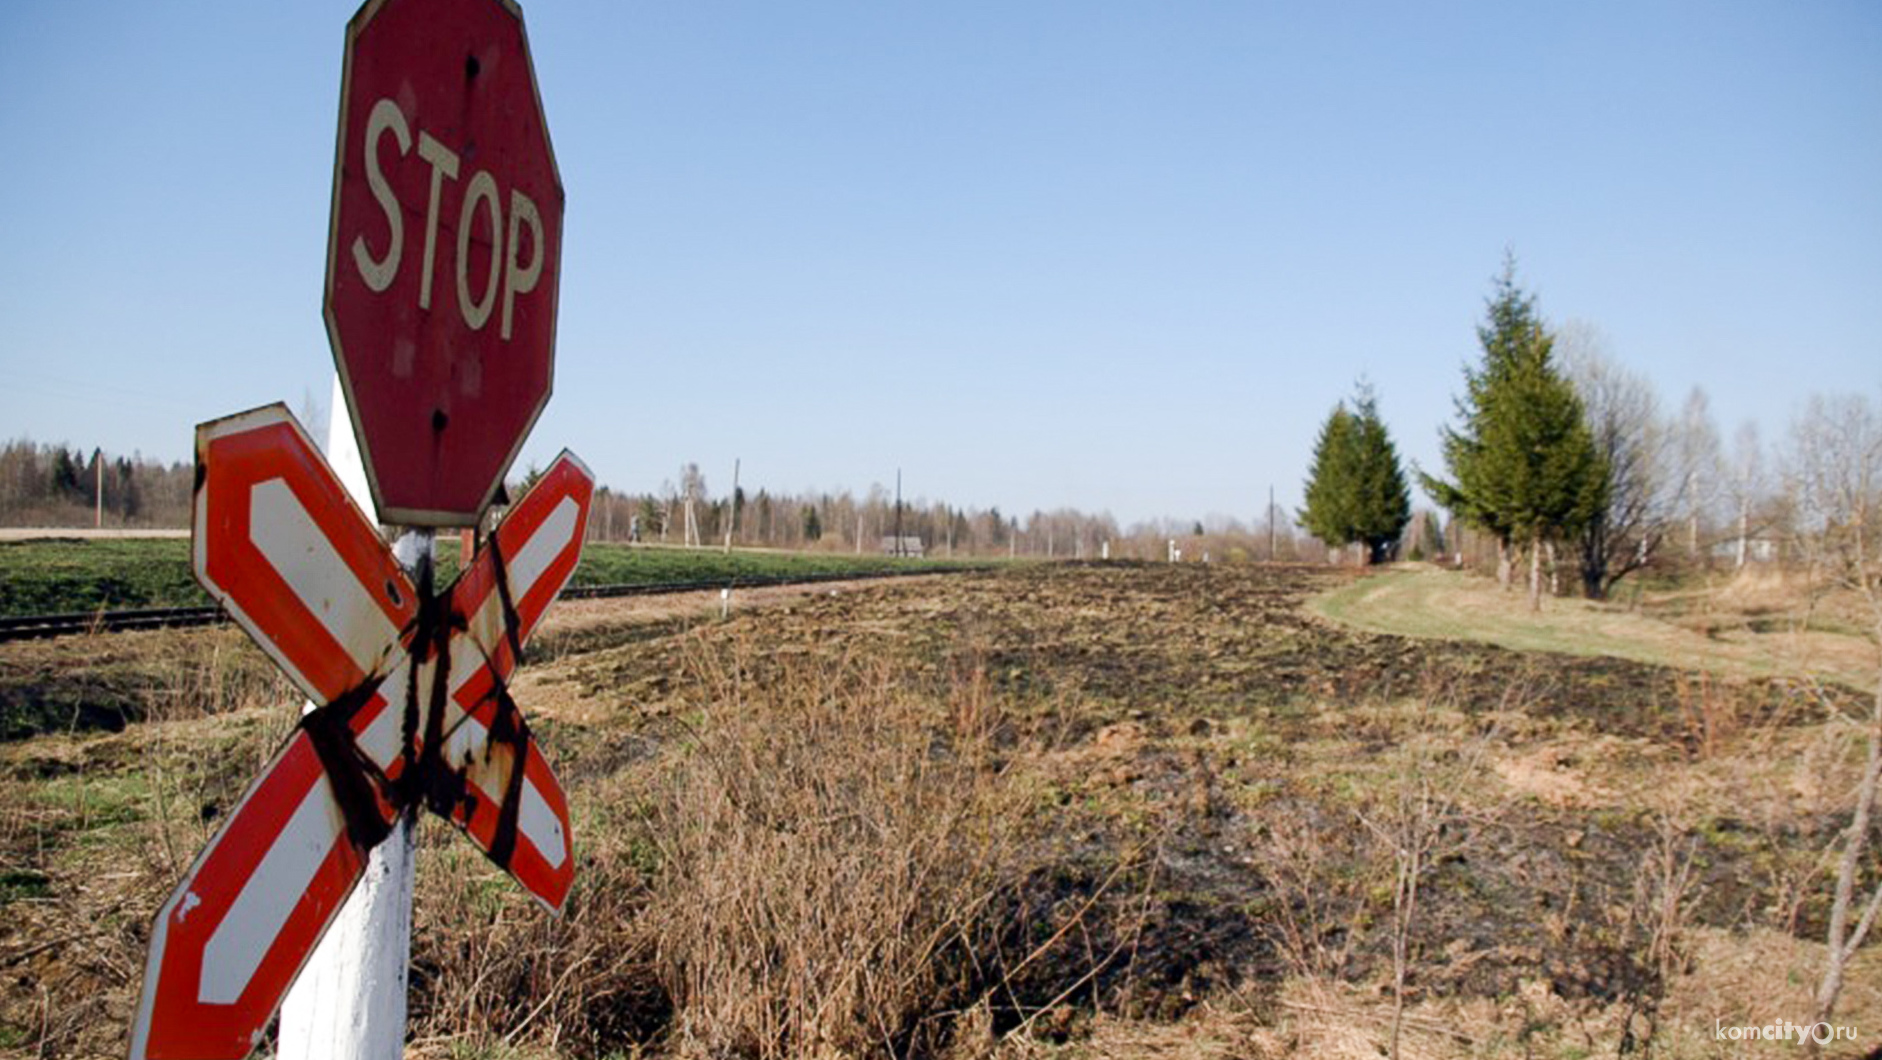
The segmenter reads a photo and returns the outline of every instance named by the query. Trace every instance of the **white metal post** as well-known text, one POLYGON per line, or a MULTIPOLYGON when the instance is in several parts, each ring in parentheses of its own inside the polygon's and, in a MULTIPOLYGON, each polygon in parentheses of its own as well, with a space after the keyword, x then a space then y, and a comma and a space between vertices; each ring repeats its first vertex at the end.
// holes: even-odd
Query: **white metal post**
MULTIPOLYGON (((397 1060, 402 1054, 406 1030, 411 915, 415 873, 415 815, 409 810, 388 837, 370 853, 363 877, 313 953, 282 1004, 279 1034, 278 1060, 397 1060)), ((363 511, 373 511, 360 452, 336 374, 328 433, 326 457, 363 511)), ((394 556, 409 572, 430 559, 432 531, 406 531, 394 544, 394 556)))

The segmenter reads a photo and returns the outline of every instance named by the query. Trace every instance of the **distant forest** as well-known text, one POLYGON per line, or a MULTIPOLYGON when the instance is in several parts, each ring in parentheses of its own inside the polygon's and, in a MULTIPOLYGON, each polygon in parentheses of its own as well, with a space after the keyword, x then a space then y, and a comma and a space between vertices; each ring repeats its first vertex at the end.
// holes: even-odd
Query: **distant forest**
POLYGON ((188 462, 166 464, 137 455, 111 458, 94 448, 88 455, 85 450, 21 439, 7 442, 0 452, 0 525, 46 527, 179 528, 188 526, 193 468, 188 462))
MULTIPOLYGON (((1298 532, 1287 512, 1276 511, 1276 526, 1222 518, 1147 521, 1121 529, 1112 516, 1067 509, 1013 513, 916 498, 897 506, 893 492, 876 484, 859 496, 848 490, 797 494, 745 487, 714 497, 697 465, 688 464, 652 493, 599 489, 590 524, 591 540, 704 547, 724 546, 729 531, 734 546, 869 553, 895 551, 898 536, 906 550, 933 556, 1000 556, 1168 559, 1173 546, 1187 560, 1325 560, 1327 550, 1298 532)), ((193 466, 187 462, 163 463, 135 454, 127 458, 77 447, 17 439, 0 448, 0 527, 185 528, 189 524, 193 466)), ((517 496, 536 471, 530 470, 509 487, 517 496)))

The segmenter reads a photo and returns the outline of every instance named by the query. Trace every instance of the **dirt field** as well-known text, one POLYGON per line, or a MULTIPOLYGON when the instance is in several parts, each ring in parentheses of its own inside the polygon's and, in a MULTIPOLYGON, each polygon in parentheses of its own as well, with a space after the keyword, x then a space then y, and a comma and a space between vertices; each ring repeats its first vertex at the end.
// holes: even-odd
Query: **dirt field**
MULTIPOLYGON (((1820 968, 1829 846, 1860 761, 1852 727, 1832 715, 1862 703, 1860 691, 1814 690, 1794 676, 1752 677, 1357 631, 1309 612, 1308 599, 1346 584, 1349 575, 1271 567, 1051 565, 885 584, 742 594, 724 620, 716 598, 565 605, 540 637, 514 691, 571 794, 581 866, 569 915, 551 922, 442 825, 424 831, 414 949, 412 1052, 416 1055, 1110 1057, 1368 1056, 1412 1057, 1781 1056, 1794 1045, 1719 1042, 1715 1028, 1804 1019, 1820 968)), ((226 630, 0 647, 0 677, 15 696, 77 699, 101 671, 142 675, 121 690, 141 721, 118 732, 62 731, 0 746, 0 1049, 33 1056, 121 1055, 153 910, 292 719, 282 688, 226 630)), ((1863 1037, 1831 1055, 1861 1056, 1882 1042, 1882 967, 1863 959, 1838 1011, 1863 1037)))

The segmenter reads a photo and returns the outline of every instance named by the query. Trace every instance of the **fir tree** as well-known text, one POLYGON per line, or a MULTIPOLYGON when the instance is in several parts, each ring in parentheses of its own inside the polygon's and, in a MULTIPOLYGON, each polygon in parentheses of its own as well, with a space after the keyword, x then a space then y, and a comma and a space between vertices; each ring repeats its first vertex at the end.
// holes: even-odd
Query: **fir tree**
POLYGON ((1342 400, 1331 412, 1324 423, 1315 444, 1311 471, 1304 492, 1305 505, 1298 513, 1300 524, 1316 538, 1333 545, 1348 544, 1348 529, 1351 524, 1353 438, 1355 433, 1353 418, 1342 400))
POLYGON ((1301 523, 1316 537, 1331 544, 1365 543, 1369 564, 1387 560, 1410 518, 1409 492, 1394 444, 1377 412, 1376 399, 1370 387, 1362 384, 1350 413, 1343 401, 1330 413, 1316 442, 1313 466, 1305 491, 1306 506, 1300 512, 1301 523))
POLYGON ((1362 384, 1355 401, 1353 444, 1355 448, 1354 466, 1352 539, 1367 545, 1370 563, 1380 563, 1389 558, 1410 519, 1410 499, 1408 485, 1394 444, 1377 412, 1375 395, 1369 385, 1362 384))
POLYGON ((1573 533, 1600 507, 1605 476, 1579 397, 1557 369, 1553 357, 1553 339, 1536 310, 1534 298, 1516 286, 1513 260, 1506 262, 1478 335, 1485 356, 1480 367, 1465 369, 1466 394, 1456 402, 1460 425, 1442 431, 1442 449, 1451 477, 1450 482, 1423 475, 1423 484, 1436 500, 1464 521, 1494 535, 1499 545, 1499 579, 1507 586, 1511 580, 1514 550, 1519 545, 1529 548, 1532 607, 1540 607, 1541 552, 1546 543, 1573 533))

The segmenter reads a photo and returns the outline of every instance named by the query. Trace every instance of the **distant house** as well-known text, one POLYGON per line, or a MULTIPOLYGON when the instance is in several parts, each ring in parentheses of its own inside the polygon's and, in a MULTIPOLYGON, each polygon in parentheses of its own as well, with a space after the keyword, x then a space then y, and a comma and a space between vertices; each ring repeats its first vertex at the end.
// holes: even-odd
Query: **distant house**
MULTIPOLYGON (((1771 563, 1777 561, 1783 553, 1783 539, 1775 533, 1761 532, 1752 534, 1745 542, 1745 561, 1755 563, 1771 563)), ((1711 556, 1717 561, 1737 561, 1740 544, 1739 537, 1732 536, 1715 542, 1710 549, 1711 556)))
POLYGON ((924 548, 921 538, 917 536, 906 536, 898 537, 892 535, 881 537, 882 555, 919 558, 924 556, 924 548))

